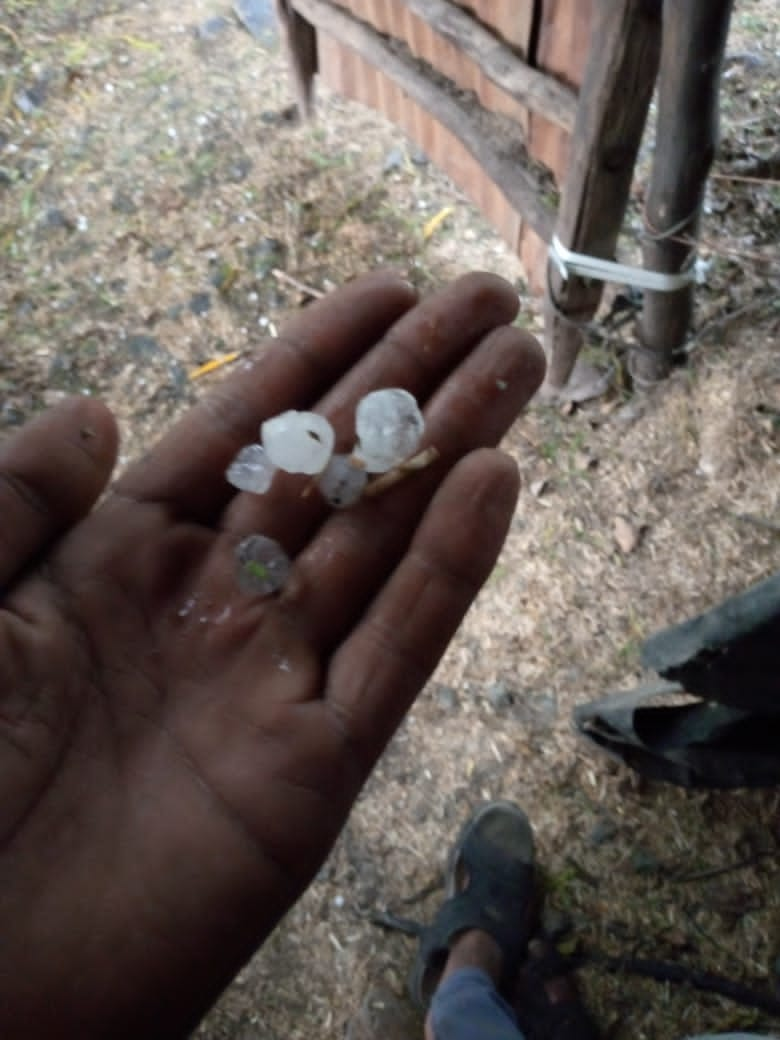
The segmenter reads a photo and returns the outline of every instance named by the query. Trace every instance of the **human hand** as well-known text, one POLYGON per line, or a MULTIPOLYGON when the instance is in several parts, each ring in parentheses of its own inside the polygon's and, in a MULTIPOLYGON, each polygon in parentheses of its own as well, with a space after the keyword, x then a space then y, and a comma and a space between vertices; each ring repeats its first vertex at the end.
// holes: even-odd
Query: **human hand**
POLYGON ((504 326, 516 315, 516 295, 492 275, 469 275, 421 304, 394 275, 372 275, 353 283, 294 317, 277 340, 194 409, 90 511, 110 477, 118 441, 112 416, 94 400, 76 399, 33 422, 0 447, 0 779, 0 1035, 11 1038, 172 1037, 186 1034, 305 888, 325 858, 373 764, 438 661, 498 554, 514 509, 519 479, 512 461, 492 449, 542 380, 543 356, 530 335, 504 326), (300 480, 280 473, 264 497, 237 493, 224 481, 224 469, 241 445, 256 438, 260 420, 290 407, 321 409, 347 445, 357 399, 370 389, 404 385, 425 405, 427 437, 441 457, 382 496, 330 515, 316 495, 300 497, 300 480), (276 537, 295 560, 291 578, 277 598, 260 599, 238 591, 233 548, 254 531, 276 537))

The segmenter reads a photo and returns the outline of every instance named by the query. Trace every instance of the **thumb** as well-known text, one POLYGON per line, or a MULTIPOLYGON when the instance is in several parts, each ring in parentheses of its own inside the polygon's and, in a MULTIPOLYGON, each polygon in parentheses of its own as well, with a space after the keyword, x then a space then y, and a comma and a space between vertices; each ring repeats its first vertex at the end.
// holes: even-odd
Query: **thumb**
POLYGON ((85 397, 74 397, 30 422, 0 445, 0 588, 8 583, 58 536, 86 515, 107 484, 115 463, 118 444, 118 433, 113 415, 101 402, 85 397))

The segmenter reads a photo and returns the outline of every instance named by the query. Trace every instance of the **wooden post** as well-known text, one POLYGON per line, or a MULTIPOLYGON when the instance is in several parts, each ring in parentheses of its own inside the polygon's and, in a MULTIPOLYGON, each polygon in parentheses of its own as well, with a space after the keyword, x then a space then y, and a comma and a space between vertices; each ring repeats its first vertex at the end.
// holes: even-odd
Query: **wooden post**
MULTIPOLYGON (((613 258, 658 67, 661 41, 661 0, 599 0, 593 25, 589 58, 584 77, 571 147, 569 171, 564 187, 556 229, 560 242, 570 249, 606 259, 613 258)), ((604 285, 572 275, 565 282, 553 264, 549 266, 546 302, 545 348, 548 358, 547 389, 554 392, 566 385, 583 340, 579 324, 592 318, 598 306, 604 285)), ((689 4, 693 0, 673 0, 672 6, 689 4)))
MULTIPOLYGON (((664 4, 657 132, 651 180, 645 207, 647 237, 642 250, 645 268, 668 273, 678 273, 689 259, 696 236, 706 181, 717 143, 718 94, 722 63, 733 0, 669 0, 664 4)), ((673 351, 682 345, 690 323, 693 306, 693 284, 673 292, 645 292, 639 331, 640 344, 631 354, 629 365, 634 380, 647 384, 663 379, 670 371, 673 351)))
POLYGON ((300 118, 309 119, 313 115, 314 103, 314 77, 318 70, 316 35, 315 28, 297 12, 290 0, 275 0, 275 9, 279 26, 283 49, 286 57, 300 118))

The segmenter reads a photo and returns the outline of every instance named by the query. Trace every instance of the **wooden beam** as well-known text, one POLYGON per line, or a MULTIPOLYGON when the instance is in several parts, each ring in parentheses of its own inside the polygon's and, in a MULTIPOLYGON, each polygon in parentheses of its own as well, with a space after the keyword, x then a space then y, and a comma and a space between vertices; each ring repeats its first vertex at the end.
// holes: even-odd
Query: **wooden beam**
MULTIPOLYGON (((574 251, 612 260, 631 185, 633 170, 656 77, 661 45, 661 0, 600 0, 595 11, 590 48, 571 146, 569 171, 563 190, 556 231, 563 245, 574 251)), ((546 302, 545 345, 548 358, 547 391, 561 390, 568 381, 583 340, 580 324, 593 318, 601 297, 604 283, 571 275, 565 282, 556 268, 550 264, 546 302)))
MULTIPOLYGON (((647 237, 642 250, 645 268, 677 274, 690 256, 692 242, 696 240, 706 181, 717 144, 718 97, 721 71, 733 0, 689 0, 664 4, 663 39, 659 85, 658 119, 652 171, 645 209, 647 237)), ((683 344, 692 318, 694 286, 690 285, 676 292, 645 292, 639 330, 640 343, 629 359, 630 372, 638 382, 653 383, 665 377, 671 369, 673 352, 683 344)))
POLYGON ((313 95, 314 77, 318 68, 317 63, 316 34, 313 27, 296 12, 290 0, 275 0, 274 6, 280 30, 280 35, 299 112, 300 118, 309 119, 313 115, 314 99, 313 95))
MULTIPOLYGON (((293 0, 296 10, 319 30, 332 36, 355 51, 371 64, 394 79, 406 93, 459 139, 526 222, 545 241, 549 240, 554 220, 554 210, 543 201, 541 184, 533 172, 516 159, 500 152, 480 125, 446 88, 439 86, 420 63, 403 53, 402 45, 396 42, 391 49, 384 37, 362 22, 326 0, 293 0)), ((484 118, 492 118, 488 112, 484 118)))
POLYGON ((477 64, 486 77, 520 103, 567 131, 573 131, 577 107, 577 93, 549 75, 531 67, 510 47, 505 44, 473 17, 450 0, 400 0, 406 7, 428 24, 430 28, 453 44, 477 64))

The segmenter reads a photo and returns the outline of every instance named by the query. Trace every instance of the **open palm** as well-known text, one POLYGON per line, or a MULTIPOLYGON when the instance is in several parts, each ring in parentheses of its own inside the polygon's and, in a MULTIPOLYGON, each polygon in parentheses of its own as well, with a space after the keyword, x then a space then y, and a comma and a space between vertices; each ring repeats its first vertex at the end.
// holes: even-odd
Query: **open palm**
POLYGON ((272 344, 194 409, 91 510, 108 481, 117 449, 111 414, 88 398, 72 401, 22 430, 0 449, 0 947, 0 1033, 4 1037, 170 1037, 186 1034, 307 885, 329 850, 376 758, 436 663, 495 560, 518 494, 516 468, 494 446, 542 379, 543 360, 531 338, 511 327, 516 296, 500 279, 470 275, 421 304, 395 276, 374 274, 301 312, 272 344), (380 386, 405 386, 425 403, 426 441, 440 449, 440 459, 384 495, 331 515, 316 495, 301 495, 301 479, 280 475, 265 497, 234 493, 223 471, 239 447, 256 438, 259 421, 289 407, 315 407, 327 415, 347 448, 359 396, 380 386), (263 600, 240 592, 235 577, 234 546, 253 531, 276 537, 295 560, 291 578, 279 596, 263 600))

